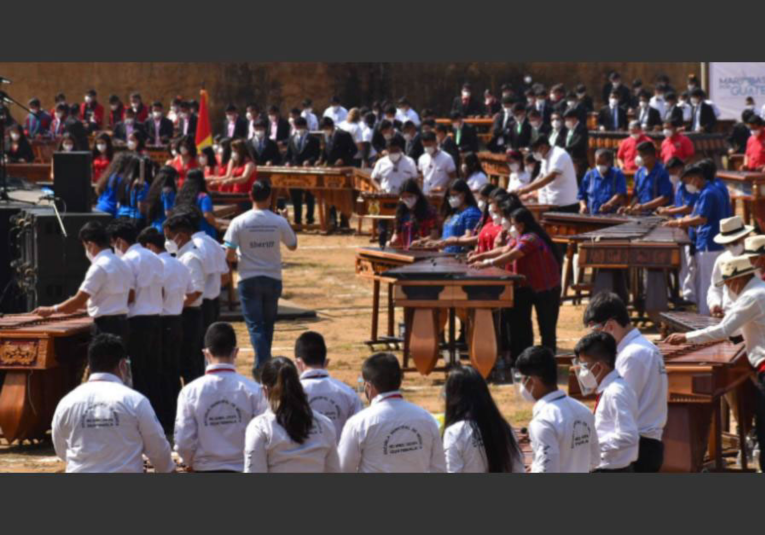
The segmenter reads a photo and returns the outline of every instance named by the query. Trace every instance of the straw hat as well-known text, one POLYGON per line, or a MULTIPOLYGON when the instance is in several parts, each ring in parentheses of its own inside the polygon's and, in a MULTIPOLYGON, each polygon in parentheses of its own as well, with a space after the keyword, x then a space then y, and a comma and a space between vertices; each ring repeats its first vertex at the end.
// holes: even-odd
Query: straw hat
POLYGON ((752 264, 749 256, 744 255, 731 258, 725 261, 721 262, 721 273, 722 281, 716 284, 721 285, 726 281, 744 276, 755 272, 756 268, 752 264))
POLYGON ((755 227, 749 226, 744 224, 743 219, 739 216, 735 216, 720 220, 720 232, 714 238, 715 243, 723 245, 734 242, 745 236, 753 231, 755 227))
POLYGON ((757 235, 746 238, 744 248, 745 246, 744 254, 749 256, 750 258, 765 255, 765 235, 757 235))

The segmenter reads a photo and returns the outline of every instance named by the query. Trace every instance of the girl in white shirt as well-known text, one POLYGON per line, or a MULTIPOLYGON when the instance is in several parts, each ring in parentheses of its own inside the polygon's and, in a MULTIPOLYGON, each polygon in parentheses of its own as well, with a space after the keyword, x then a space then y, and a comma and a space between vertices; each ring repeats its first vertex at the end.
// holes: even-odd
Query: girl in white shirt
POLYGON ((508 192, 512 192, 528 184, 532 178, 529 172, 525 170, 523 154, 519 151, 515 150, 507 151, 508 166, 510 171, 507 190, 508 192))
POLYGON ((462 175, 473 193, 478 194, 482 187, 488 183, 488 179, 482 168, 481 164, 476 154, 471 152, 466 154, 461 168, 462 175))
POLYGON ((281 357, 268 360, 261 370, 261 383, 270 407, 266 412, 254 418, 246 428, 244 457, 246 473, 280 472, 284 473, 339 472, 339 461, 336 446, 336 435, 334 426, 328 418, 312 410, 301 385, 297 369, 291 360, 281 357))
POLYGON ((525 472, 522 455, 512 428, 501 415, 491 395, 486 382, 476 370, 468 365, 456 369, 450 373, 445 386, 446 402, 443 443, 446 457, 447 469, 448 473, 525 472))

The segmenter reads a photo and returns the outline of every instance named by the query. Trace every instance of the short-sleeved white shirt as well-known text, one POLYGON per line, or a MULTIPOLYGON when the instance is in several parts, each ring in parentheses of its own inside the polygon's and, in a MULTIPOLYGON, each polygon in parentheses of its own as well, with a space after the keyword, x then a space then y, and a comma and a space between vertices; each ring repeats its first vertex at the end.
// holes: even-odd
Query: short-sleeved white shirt
POLYGON ((122 259, 131 268, 134 277, 135 299, 129 306, 128 317, 152 315, 157 315, 161 313, 163 308, 163 277, 164 265, 157 255, 138 244, 133 244, 125 253, 122 259))
POLYGON ((104 249, 96 255, 91 264, 79 289, 90 296, 87 303, 87 310, 90 317, 95 318, 103 316, 128 314, 128 305, 129 291, 133 289, 134 279, 131 268, 113 253, 111 249, 104 249))
POLYGON ((181 315, 186 294, 193 293, 193 289, 190 272, 179 260, 173 257, 168 252, 163 252, 158 256, 163 263, 163 307, 161 315, 166 316, 174 316, 181 315))
POLYGON ((555 146, 550 148, 545 158, 542 160, 539 177, 543 177, 552 172, 558 173, 555 179, 539 190, 539 203, 557 206, 565 206, 576 204, 578 190, 576 174, 572 159, 565 149, 555 146))
POLYGON ((386 193, 398 194, 404 182, 410 178, 416 178, 418 175, 416 167, 412 159, 402 154, 398 162, 393 163, 388 155, 376 161, 371 177, 379 182, 383 191, 386 193))
POLYGON ((281 267, 281 255, 280 244, 283 243, 289 247, 295 246, 297 242, 296 236, 289 223, 285 218, 270 211, 253 208, 247 212, 236 217, 231 223, 223 239, 228 247, 236 248, 237 252, 239 273, 242 280, 259 276, 264 276, 279 280, 282 278, 281 267))
POLYGON ((423 176, 423 192, 427 195, 435 188, 446 188, 450 180, 449 174, 456 172, 456 167, 453 159, 451 155, 442 150, 439 150, 432 156, 426 152, 419 157, 418 164, 418 168, 423 176))
POLYGON ((476 194, 484 185, 488 183, 488 178, 483 172, 479 171, 474 173, 466 180, 470 189, 476 194))

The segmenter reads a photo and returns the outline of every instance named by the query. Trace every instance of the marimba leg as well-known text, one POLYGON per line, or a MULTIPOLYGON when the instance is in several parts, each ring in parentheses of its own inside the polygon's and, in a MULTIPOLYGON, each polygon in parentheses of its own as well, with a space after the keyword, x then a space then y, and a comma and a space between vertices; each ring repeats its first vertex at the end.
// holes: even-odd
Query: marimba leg
POLYGON ((484 378, 488 377, 496 362, 498 350, 494 321, 491 309, 473 309, 471 315, 471 335, 469 352, 471 364, 484 378))
POLYGON ((0 427, 6 440, 10 443, 27 438, 30 430, 36 426, 35 415, 29 402, 28 395, 28 383, 33 380, 30 376, 31 371, 8 370, 6 375, 0 398, 0 427))
POLYGON ((393 295, 393 284, 388 284, 387 300, 388 312, 388 336, 390 337, 394 336, 395 318, 395 311, 393 295))
POLYGON ((407 324, 407 335, 409 339, 409 352, 413 360, 418 371, 423 375, 428 375, 435 367, 438 359, 439 331, 437 324, 437 310, 424 308, 418 308, 413 310, 411 324, 411 328, 407 324))
POLYGON ((373 301, 371 336, 371 341, 376 342, 378 339, 379 308, 380 300, 380 280, 373 280, 373 301))
POLYGON ((315 194, 316 206, 318 209, 319 215, 320 229, 323 233, 327 231, 327 221, 326 206, 323 191, 317 190, 315 194))

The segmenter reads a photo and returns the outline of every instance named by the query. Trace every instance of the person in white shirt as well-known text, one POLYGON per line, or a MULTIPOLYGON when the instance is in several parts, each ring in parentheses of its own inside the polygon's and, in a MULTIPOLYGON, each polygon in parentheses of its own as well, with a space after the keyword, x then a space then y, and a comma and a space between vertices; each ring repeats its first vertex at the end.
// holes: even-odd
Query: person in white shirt
POLYGON ((302 109, 301 116, 305 118, 307 123, 307 128, 309 132, 313 132, 318 131, 319 127, 318 119, 312 110, 312 101, 309 99, 305 99, 302 103, 302 109))
POLYGON ((191 282, 191 292, 187 292, 183 303, 182 318, 182 327, 183 335, 179 366, 179 371, 185 385, 204 374, 204 360, 202 355, 203 329, 203 318, 201 308, 206 277, 202 253, 193 243, 192 236, 197 230, 185 214, 174 214, 165 221, 163 225, 164 234, 166 239, 165 248, 169 254, 175 254, 178 259, 188 271, 191 282))
POLYGON ((337 96, 333 96, 330 101, 330 106, 323 112, 323 117, 327 117, 331 118, 334 124, 338 125, 343 122, 346 118, 348 114, 347 109, 340 105, 340 100, 337 96))
POLYGON ((156 412, 161 406, 158 378, 161 355, 161 325, 159 316, 163 308, 163 263, 156 254, 136 243, 138 230, 133 221, 122 219, 115 219, 107 227, 113 250, 131 269, 135 291, 134 299, 129 303, 128 320, 129 330, 131 334, 127 347, 131 362, 134 388, 149 399, 156 412))
POLYGON ((399 121, 402 124, 410 121, 414 123, 416 127, 419 127, 421 122, 419 116, 416 111, 411 108, 411 105, 407 98, 402 97, 398 101, 398 107, 396 111, 395 119, 399 121))
POLYGON ((187 295, 194 292, 189 271, 184 265, 165 250, 165 237, 155 227, 147 227, 138 235, 138 243, 158 255, 163 265, 162 311, 160 315, 161 332, 161 346, 158 377, 160 406, 156 406, 155 410, 163 427, 168 434, 172 433, 175 419, 177 398, 181 388, 179 365, 183 340, 182 314, 184 301, 187 295))
POLYGON ((297 238, 287 219, 270 211, 272 189, 269 181, 256 181, 253 185, 250 194, 253 205, 252 209, 234 218, 225 234, 224 241, 227 248, 227 258, 230 262, 237 261, 240 280, 237 288, 245 321, 256 356, 254 372, 257 377, 258 370, 271 358, 271 348, 278 309, 278 301, 282 291, 282 273, 280 244, 284 244, 289 251, 297 250, 297 238))
POLYGON ((426 195, 445 192, 447 186, 452 179, 456 178, 456 168, 454 160, 452 156, 440 149, 438 145, 435 133, 431 132, 424 132, 421 137, 425 153, 420 156, 418 163, 418 169, 423 176, 423 193, 426 195))
POLYGON ((349 419, 346 423, 338 447, 341 470, 347 473, 430 473, 446 471, 444 452, 437 422, 431 414, 422 408, 404 400, 400 391, 402 372, 397 358, 389 353, 377 353, 366 359, 362 367, 362 377, 364 381, 364 391, 370 406, 349 419))
POLYGON ((168 441, 147 398, 124 383, 130 378, 130 368, 124 346, 119 337, 111 334, 99 334, 93 338, 88 349, 89 379, 69 393, 60 401, 54 413, 52 427, 52 439, 56 453, 66 464, 66 472, 109 473, 144 473, 143 454, 147 456, 157 473, 167 473, 175 470, 168 441))
POLYGON ((330 419, 334 425, 336 433, 336 439, 339 441, 345 423, 349 418, 363 409, 362 402, 355 390, 339 380, 332 378, 327 370, 330 360, 326 358, 327 352, 325 341, 321 334, 312 331, 308 331, 301 334, 295 342, 295 360, 300 376, 300 380, 312 409, 330 419))
POLYGON ((721 264, 733 257, 744 254, 746 238, 753 232, 754 227, 746 225, 740 215, 729 218, 720 220, 720 232, 713 238, 714 242, 725 246, 725 251, 716 257, 712 271, 712 279, 707 292, 706 299, 710 314, 714 317, 722 318, 729 310, 734 303, 726 286, 721 284, 721 264))
POLYGON ((639 455, 634 467, 636 472, 658 472, 663 464, 664 454, 662 435, 667 420, 668 406, 668 379, 663 357, 658 348, 643 336, 631 323, 627 307, 617 294, 609 292, 599 292, 590 302, 584 314, 583 322, 586 327, 612 335, 617 343, 616 371, 633 390, 638 400, 639 455))
POLYGON ((361 122, 361 115, 358 108, 353 108, 348 111, 346 119, 342 122, 337 127, 351 134, 352 138, 358 149, 356 154, 354 157, 354 161, 360 165, 363 158, 364 151, 363 142, 363 130, 361 122))
POLYGON ((638 458, 639 436, 637 423, 638 403, 635 393, 614 368, 617 356, 616 342, 611 335, 601 332, 592 332, 583 337, 576 345, 574 367, 576 377, 583 395, 597 393, 595 407, 595 423, 600 451, 600 462, 595 472, 635 472, 633 464, 638 458))
POLYGON ((464 179, 467 183, 471 191, 476 195, 479 193, 483 186, 489 182, 487 177, 483 170, 480 161, 475 153, 470 152, 465 155, 461 167, 461 172, 464 179))
POLYGON ((534 404, 528 430, 533 452, 532 473, 587 473, 597 468, 600 463, 600 453, 593 413, 582 403, 570 397, 557 387, 557 363, 551 350, 542 346, 533 346, 523 351, 515 363, 516 371, 515 382, 523 399, 534 404))
POLYGON ((445 385, 445 409, 443 443, 448 473, 489 473, 506 472, 525 473, 523 457, 513 429, 503 417, 492 397, 486 382, 479 372, 470 366, 461 366, 450 372, 445 385))
POLYGON ((235 365, 238 349, 235 331, 230 324, 222 322, 212 323, 206 332, 204 342, 204 353, 207 363, 205 374, 184 387, 178 398, 174 435, 175 449, 186 466, 195 472, 242 472, 244 468, 243 453, 247 426, 253 418, 265 412, 267 405, 262 389, 257 383, 237 373, 235 365))
MULTIPOLYGON (((756 401, 755 413, 756 433, 759 444, 765 444, 765 281, 761 280, 758 268, 763 263, 759 258, 765 251, 765 247, 752 254, 734 257, 723 263, 721 267, 722 284, 726 286, 735 303, 719 324, 707 328, 686 333, 676 333, 669 336, 666 341, 671 344, 701 344, 728 339, 740 330, 744 339, 747 356, 752 367, 755 371, 756 401), (752 260, 756 262, 757 266, 753 265, 752 260)), ((765 470, 765 448, 760 447, 760 470, 765 470)))
POLYGON ((130 267, 112 252, 108 233, 100 222, 92 221, 84 225, 80 230, 78 236, 83 245, 86 257, 90 260, 91 264, 76 295, 56 305, 36 308, 33 313, 45 318, 55 313, 70 314, 86 308, 88 314, 93 320, 93 334, 108 333, 117 335, 127 344, 129 340, 128 333, 127 316, 129 309, 128 301, 134 298, 133 283, 134 279, 130 267))
POLYGON ((361 136, 364 156, 362 162, 362 167, 369 167, 369 165, 375 161, 377 154, 376 150, 372 143, 375 133, 374 127, 376 119, 374 113, 368 112, 363 118, 361 124, 361 136))
POLYGON ((539 204, 549 204, 555 206, 555 210, 574 213, 579 211, 579 204, 577 200, 578 186, 575 168, 571 157, 565 149, 555 146, 551 147, 546 136, 540 135, 531 147, 535 159, 541 163, 539 174, 535 180, 529 184, 516 190, 517 194, 523 196, 538 190, 539 204))
POLYGON ((654 96, 649 100, 649 105, 659 111, 660 117, 664 118, 666 114, 666 103, 664 97, 665 92, 667 91, 667 87, 662 84, 657 84, 654 90, 654 96))
POLYGON ((507 149, 506 154, 507 160, 510 173, 508 178, 507 191, 509 193, 515 192, 519 189, 529 184, 532 175, 525 169, 523 152, 522 154, 519 150, 511 149, 507 149))
POLYGON ((335 427, 329 419, 311 407, 299 380, 297 368, 288 358, 277 357, 265 363, 262 369, 261 380, 268 403, 266 412, 250 421, 246 430, 244 454, 245 473, 331 473, 340 471, 336 442, 335 427))
POLYGON ((403 151, 404 147, 400 139, 395 137, 386 142, 387 154, 376 162, 371 175, 372 179, 378 182, 383 192, 391 194, 399 194, 401 187, 406 180, 410 178, 417 178, 418 174, 416 166, 413 160, 404 155, 403 151))

